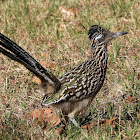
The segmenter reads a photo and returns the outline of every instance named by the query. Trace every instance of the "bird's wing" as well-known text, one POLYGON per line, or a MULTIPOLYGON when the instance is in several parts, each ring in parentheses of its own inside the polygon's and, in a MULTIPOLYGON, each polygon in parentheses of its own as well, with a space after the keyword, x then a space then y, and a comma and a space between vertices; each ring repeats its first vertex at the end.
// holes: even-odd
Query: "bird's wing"
MULTIPOLYGON (((92 67, 92 63, 91 65, 88 64, 92 61, 89 60, 87 61, 86 61, 77 66, 70 71, 66 73, 59 78, 60 83, 61 81, 62 86, 58 93, 53 94, 48 97, 44 97, 43 102, 43 104, 47 105, 60 102, 61 101, 72 101, 81 100, 87 98, 92 95, 93 98, 97 93, 99 89, 96 87, 99 87, 97 84, 100 78, 99 76, 92 72, 98 69, 98 67, 92 67)), ((94 61, 92 62, 93 64, 94 62, 94 61)))

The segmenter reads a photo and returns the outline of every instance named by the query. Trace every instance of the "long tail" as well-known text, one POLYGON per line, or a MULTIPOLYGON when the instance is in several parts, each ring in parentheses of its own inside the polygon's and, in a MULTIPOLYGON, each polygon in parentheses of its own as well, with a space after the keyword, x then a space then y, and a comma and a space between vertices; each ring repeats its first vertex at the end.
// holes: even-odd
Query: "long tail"
POLYGON ((26 68, 32 72, 38 77, 39 77, 41 81, 46 83, 48 85, 54 88, 55 93, 56 92, 60 89, 61 85, 59 80, 51 73, 49 72, 38 62, 30 55, 24 50, 19 46, 8 38, 2 34, 0 32, 0 45, 3 47, 0 47, 0 52, 5 55, 7 56, 13 60, 18 62, 25 66, 26 68))

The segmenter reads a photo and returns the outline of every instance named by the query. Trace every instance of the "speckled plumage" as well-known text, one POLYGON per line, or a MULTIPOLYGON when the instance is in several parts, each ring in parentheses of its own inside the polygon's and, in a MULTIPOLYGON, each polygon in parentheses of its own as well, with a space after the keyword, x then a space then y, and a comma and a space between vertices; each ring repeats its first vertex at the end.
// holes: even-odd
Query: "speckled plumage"
POLYGON ((112 33, 98 26, 92 26, 89 31, 89 37, 91 41, 91 47, 92 53, 89 59, 86 61, 75 67, 71 70, 65 74, 58 78, 61 84, 61 88, 58 93, 53 94, 49 96, 45 103, 46 104, 50 104, 60 102, 61 100, 68 101, 74 101, 87 98, 96 95, 100 89, 104 81, 105 76, 106 72, 107 62, 107 44, 103 43, 104 42, 98 43, 98 48, 95 44, 93 40, 95 37, 105 32, 106 34, 110 34, 112 33))
POLYGON ((57 78, 51 73, 41 66, 42 65, 38 62, 24 50, 12 41, 6 37, 4 35, 0 34, 0 44, 4 48, 0 47, 0 52, 12 59, 22 64, 28 69, 41 79, 42 83, 42 88, 43 88, 46 95, 45 94, 44 98, 42 102, 42 105, 49 105, 59 111, 61 111, 70 118, 71 122, 72 121, 77 127, 78 125, 74 118, 75 114, 79 112, 90 104, 97 93, 98 93, 102 86, 105 78, 107 65, 107 46, 108 42, 114 38, 115 38, 122 35, 127 34, 127 32, 119 32, 113 33, 99 26, 95 25, 92 25, 88 33, 91 44, 91 55, 88 60, 87 60, 76 66, 71 70, 65 74, 58 78, 57 78))

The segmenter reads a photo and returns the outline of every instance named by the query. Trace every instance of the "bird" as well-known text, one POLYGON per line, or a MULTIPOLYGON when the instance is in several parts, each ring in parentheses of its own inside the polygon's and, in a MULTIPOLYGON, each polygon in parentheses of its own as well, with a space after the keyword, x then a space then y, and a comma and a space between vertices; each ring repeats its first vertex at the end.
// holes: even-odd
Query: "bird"
POLYGON ((25 66, 25 67, 36 75, 41 81, 41 87, 43 90, 44 97, 41 103, 42 106, 49 106, 55 110, 59 112, 61 112, 68 117, 71 122, 77 127, 81 127, 80 126, 75 119, 76 115, 84 109, 86 109, 92 102, 94 98, 101 88, 104 82, 106 74, 108 57, 107 56, 107 46, 109 42, 113 39, 126 34, 129 33, 125 31, 121 32, 112 32, 102 27, 97 25, 92 25, 94 26, 91 26, 88 32, 88 36, 90 41, 91 53, 91 54, 88 59, 73 68, 69 71, 59 77, 57 77, 50 72, 45 68, 36 60, 28 53, 14 42, 7 37, 0 33, 0 52, 13 60, 18 62, 25 66))

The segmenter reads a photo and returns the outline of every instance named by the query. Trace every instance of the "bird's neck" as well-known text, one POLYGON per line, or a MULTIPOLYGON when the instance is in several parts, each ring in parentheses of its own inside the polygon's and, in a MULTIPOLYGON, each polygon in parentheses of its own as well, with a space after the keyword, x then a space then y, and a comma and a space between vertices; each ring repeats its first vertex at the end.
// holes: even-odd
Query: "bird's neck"
POLYGON ((92 52, 91 59, 93 59, 95 61, 96 65, 97 67, 97 65, 101 67, 102 69, 106 69, 107 65, 107 58, 108 60, 107 55, 107 45, 103 44, 103 45, 96 46, 92 46, 91 49, 91 54, 92 52))

